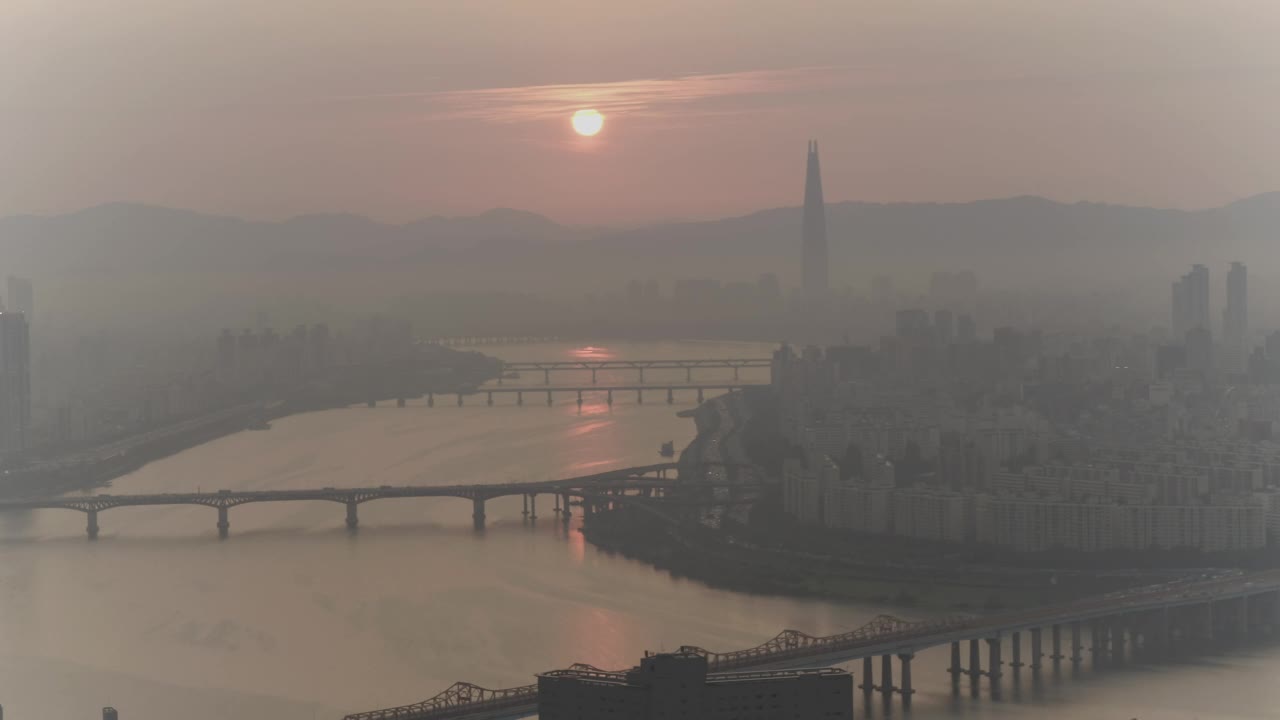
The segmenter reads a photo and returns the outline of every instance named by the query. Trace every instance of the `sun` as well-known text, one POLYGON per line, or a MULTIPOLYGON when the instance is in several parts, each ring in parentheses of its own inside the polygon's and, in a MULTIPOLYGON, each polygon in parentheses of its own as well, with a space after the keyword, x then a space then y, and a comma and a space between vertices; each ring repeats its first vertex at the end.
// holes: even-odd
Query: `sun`
POLYGON ((604 115, 594 109, 583 109, 575 112, 571 119, 572 127, 577 134, 588 137, 597 135, 602 129, 604 122, 604 115))

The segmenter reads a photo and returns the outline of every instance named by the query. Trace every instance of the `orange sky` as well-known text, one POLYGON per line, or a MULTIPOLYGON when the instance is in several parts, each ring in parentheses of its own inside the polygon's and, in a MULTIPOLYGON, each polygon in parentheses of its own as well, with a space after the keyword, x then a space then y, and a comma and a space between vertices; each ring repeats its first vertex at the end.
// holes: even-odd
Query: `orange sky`
POLYGON ((109 201, 146 202, 268 219, 310 212, 351 211, 395 221, 506 206, 542 212, 564 222, 615 223, 723 215, 800 202, 805 140, 820 139, 828 200, 961 200, 1023 194, 1163 206, 1201 207, 1280 187, 1280 4, 1269 0, 1072 0, 861 1, 653 0, 640 4, 578 0, 466 0, 331 2, 320 0, 185 0, 166 4, 141 0, 8 0, 0 18, 0 214, 65 211, 109 201), (589 141, 572 135, 567 118, 579 106, 599 107, 609 117, 604 133, 589 141))

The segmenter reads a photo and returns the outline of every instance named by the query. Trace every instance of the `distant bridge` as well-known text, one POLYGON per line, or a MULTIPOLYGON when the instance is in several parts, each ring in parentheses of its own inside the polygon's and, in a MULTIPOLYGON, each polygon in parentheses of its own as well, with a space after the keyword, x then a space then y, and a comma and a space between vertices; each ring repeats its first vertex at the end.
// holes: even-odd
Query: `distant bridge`
MULTIPOLYGON (((819 638, 791 629, 756 647, 723 653, 692 646, 681 647, 679 651, 706 656, 710 672, 826 666, 862 659, 862 689, 868 696, 879 691, 888 702, 897 693, 907 705, 913 693, 912 660, 917 652, 950 644, 951 660, 949 671, 954 685, 966 674, 975 688, 985 676, 998 696, 1005 665, 1002 655, 1006 637, 1011 654, 1010 666, 1016 672, 1025 667, 1038 674, 1047 658, 1056 668, 1065 660, 1077 668, 1085 661, 1082 652, 1087 649, 1095 666, 1125 659, 1127 647, 1164 655, 1183 646, 1190 648, 1227 639, 1242 641, 1262 631, 1280 634, 1280 570, 1195 581, 1182 581, 1125 591, 1064 604, 987 616, 958 616, 912 623, 885 614, 851 632, 819 638), (1023 665, 1023 632, 1029 633, 1029 665, 1023 665), (961 646, 968 642, 968 667, 962 665, 961 646), (893 658, 900 662, 900 673, 895 685, 893 658), (982 645, 987 646, 987 666, 983 670, 982 645), (878 682, 875 671, 875 658, 882 660, 878 682)), ((458 682, 432 699, 410 705, 347 715, 345 720, 447 720, 526 717, 537 712, 537 684, 494 690, 458 682)))
POLYGON ((551 335, 500 335, 471 335, 441 336, 424 339, 422 343, 454 347, 478 346, 487 345, 509 345, 560 342, 567 338, 551 335))
POLYGON ((526 517, 536 519, 536 498, 540 493, 554 496, 556 514, 567 522, 571 516, 570 500, 577 497, 587 513, 597 503, 623 502, 629 495, 642 497, 663 496, 678 486, 694 489, 746 486, 734 482, 734 473, 730 471, 728 481, 692 481, 686 476, 683 483, 667 475, 671 471, 702 475, 711 468, 736 468, 740 466, 723 463, 705 462, 694 464, 666 463, 622 469, 567 479, 538 482, 469 485, 417 486, 392 486, 290 490, 244 491, 222 490, 213 492, 118 495, 105 494, 7 500, 0 501, 0 512, 42 509, 63 509, 84 512, 87 517, 86 533, 91 540, 99 535, 99 512, 118 507, 196 505, 217 509, 217 527, 221 537, 227 537, 230 527, 228 513, 231 507, 260 502, 325 501, 346 505, 346 526, 353 529, 358 526, 358 505, 380 499, 434 497, 452 497, 471 500, 473 504, 473 523, 478 530, 485 526, 485 501, 504 496, 524 496, 526 517))
MULTIPOLYGON (((517 405, 524 405, 526 396, 545 396, 546 405, 553 405, 555 394, 576 394, 577 405, 582 406, 588 394, 604 395, 606 403, 610 405, 614 403, 615 393, 635 393, 636 404, 643 404, 645 392, 666 392, 666 403, 674 404, 677 393, 695 393, 697 402, 703 402, 708 391, 732 392, 751 387, 768 387, 762 384, 732 382, 727 383, 645 385, 572 386, 484 387, 470 392, 442 393, 426 392, 427 405, 434 408, 437 395, 455 396, 457 405, 462 406, 467 395, 487 395, 487 405, 494 405, 495 395, 515 395, 517 405)), ((402 408, 406 403, 399 399, 398 403, 402 408)), ((370 402, 371 407, 376 403, 370 402)))
POLYGON ((622 360, 615 359, 603 360, 557 360, 505 362, 503 368, 505 372, 543 372, 544 384, 549 385, 551 372, 576 371, 590 371, 593 385, 597 384, 597 372, 611 370, 637 371, 639 384, 645 384, 645 370, 685 370, 687 383, 693 383, 693 371, 697 369, 732 369, 734 381, 740 380, 740 370, 756 368, 771 368, 771 358, 718 358, 714 359, 622 360))

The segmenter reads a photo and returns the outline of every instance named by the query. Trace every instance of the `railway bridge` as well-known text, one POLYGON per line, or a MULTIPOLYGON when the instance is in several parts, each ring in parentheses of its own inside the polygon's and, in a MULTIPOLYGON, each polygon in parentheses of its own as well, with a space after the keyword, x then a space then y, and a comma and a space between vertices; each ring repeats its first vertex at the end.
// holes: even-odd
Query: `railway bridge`
MULTIPOLYGON (((975 690, 985 681, 997 697, 1006 671, 1040 673, 1048 663, 1057 668, 1065 662, 1075 668, 1087 661, 1100 668, 1143 653, 1158 657, 1241 641, 1264 634, 1280 636, 1280 570, 1164 583, 1056 605, 985 616, 964 615, 914 622, 884 615, 848 633, 819 637, 791 629, 756 647, 721 653, 694 646, 682 646, 679 651, 704 655, 712 672, 818 667, 861 661, 861 689, 866 695, 881 694, 887 703, 898 697, 906 706, 914 693, 912 662, 919 651, 950 646, 950 680, 957 689, 965 676, 975 690)), ((462 682, 425 701, 415 704, 347 715, 345 720, 478 720, 527 717, 537 712, 537 684, 493 690, 462 682)))

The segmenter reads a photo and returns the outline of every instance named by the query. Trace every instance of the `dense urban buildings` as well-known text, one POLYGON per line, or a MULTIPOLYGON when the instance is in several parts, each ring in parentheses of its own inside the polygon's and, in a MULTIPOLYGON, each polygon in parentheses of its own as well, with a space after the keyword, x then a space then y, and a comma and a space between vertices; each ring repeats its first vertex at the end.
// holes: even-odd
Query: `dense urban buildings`
POLYGON ((1223 315, 1223 353, 1225 369, 1238 373, 1246 370, 1246 345, 1248 338, 1248 320, 1247 269, 1243 263, 1233 262, 1227 276, 1227 290, 1226 305, 1223 315))
POLYGON ((802 275, 802 290, 806 299, 811 301, 826 297, 829 286, 827 227, 817 141, 811 141, 808 148, 804 198, 802 233, 803 270, 802 275))
POLYGON ((706 656, 689 652, 647 655, 637 667, 625 672, 606 672, 585 665, 538 675, 538 717, 542 720, 597 720, 610 717, 619 720, 784 720, 853 717, 852 696, 853 682, 849 672, 833 668, 709 674, 706 656))

